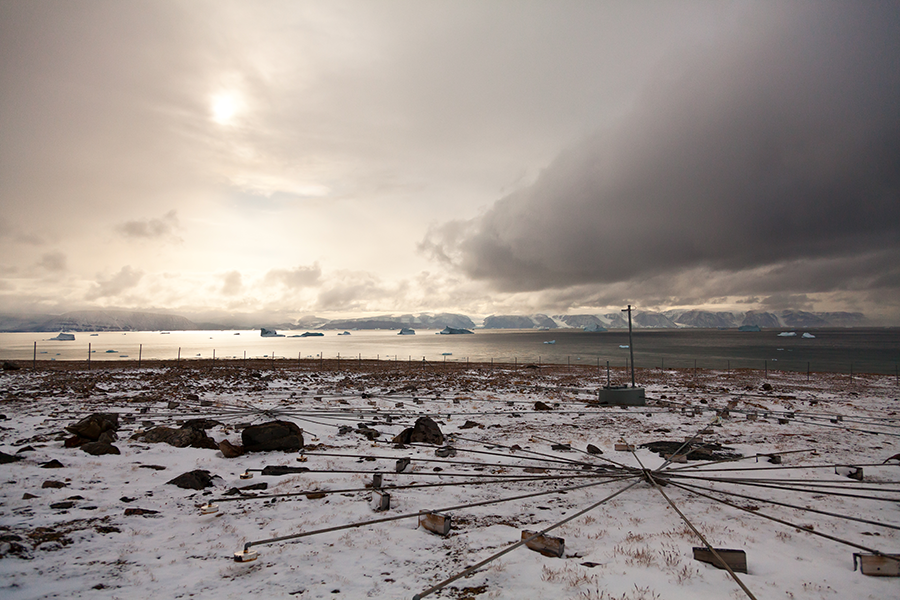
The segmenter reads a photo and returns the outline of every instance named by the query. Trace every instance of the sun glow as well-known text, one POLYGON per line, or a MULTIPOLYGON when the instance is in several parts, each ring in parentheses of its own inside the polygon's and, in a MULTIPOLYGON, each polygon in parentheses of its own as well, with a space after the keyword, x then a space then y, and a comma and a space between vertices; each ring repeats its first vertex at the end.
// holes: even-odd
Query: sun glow
POLYGON ((213 96, 211 100, 211 110, 212 118, 215 122, 223 125, 232 122, 239 111, 241 107, 241 101, 237 94, 233 92, 223 92, 213 96))

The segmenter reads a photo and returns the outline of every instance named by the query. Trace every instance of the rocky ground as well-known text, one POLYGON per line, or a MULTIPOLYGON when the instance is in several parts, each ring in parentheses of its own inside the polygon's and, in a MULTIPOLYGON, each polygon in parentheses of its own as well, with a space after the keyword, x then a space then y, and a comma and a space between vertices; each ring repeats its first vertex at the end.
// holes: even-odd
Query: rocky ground
POLYGON ((658 370, 638 372, 649 399, 644 407, 598 407, 596 392, 607 374, 583 368, 373 365, 235 366, 207 364, 105 367, 96 370, 45 364, 33 369, 4 370, 0 379, 0 595, 10 599, 70 597, 113 598, 173 597, 410 598, 519 542, 524 530, 537 532, 561 523, 545 535, 563 539, 562 556, 547 556, 521 546, 433 592, 433 597, 618 599, 691 598, 896 598, 898 579, 864 575, 854 568, 853 553, 900 553, 900 444, 898 424, 900 389, 894 377, 815 374, 658 370), (729 573, 693 558, 693 548, 705 546, 698 533, 714 547, 745 550, 748 573, 729 573), (418 513, 435 510, 451 519, 447 536, 420 527, 418 513), (252 426, 282 421, 273 451, 252 426), (280 542, 252 544, 245 563, 233 560, 247 542, 309 534, 280 542), (372 490, 376 473, 381 477, 380 492, 372 490))

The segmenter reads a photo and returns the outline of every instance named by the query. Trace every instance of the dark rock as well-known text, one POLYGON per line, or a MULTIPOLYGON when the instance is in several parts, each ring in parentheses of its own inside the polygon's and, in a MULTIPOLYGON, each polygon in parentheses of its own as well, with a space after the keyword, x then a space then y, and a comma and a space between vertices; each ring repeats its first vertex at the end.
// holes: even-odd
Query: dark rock
POLYGON ((182 424, 181 428, 190 428, 204 430, 211 429, 222 425, 224 424, 213 419, 201 418, 191 419, 182 424))
POLYGON ((65 429, 73 434, 93 441, 97 440, 103 432, 111 430, 114 431, 119 428, 117 413, 94 413, 67 427, 65 429))
POLYGON ((48 468, 46 469, 55 468, 64 468, 64 465, 54 458, 53 460, 47 462, 40 465, 41 468, 48 468))
POLYGON ((280 476, 308 472, 310 469, 306 467, 299 467, 287 466, 273 465, 264 467, 261 472, 261 475, 266 476, 280 476))
POLYGON ((395 466, 395 472, 400 473, 406 470, 409 466, 412 459, 404 457, 397 460, 395 466))
POLYGON ((124 495, 121 499, 120 497, 120 501, 124 503, 128 503, 133 502, 136 498, 129 497, 125 496, 124 495))
POLYGON ((27 500, 36 498, 39 497, 35 495, 27 492, 25 492, 22 497, 23 500, 27 500))
POLYGON ((338 431, 338 435, 346 435, 353 432, 355 430, 350 426, 344 425, 340 425, 338 431))
POLYGON ((0 464, 6 464, 18 461, 23 459, 25 457, 12 455, 2 452, 0 452, 0 464))
POLYGON ((235 458, 243 454, 243 449, 241 446, 237 446, 233 444, 226 439, 221 440, 217 446, 222 453, 225 458, 235 458))
POLYGON ((434 445, 442 445, 444 442, 444 436, 436 422, 428 417, 419 417, 415 423, 414 427, 405 429, 392 440, 392 443, 397 444, 423 443, 434 445))
POLYGON ((461 429, 466 429, 477 428, 484 428, 484 425, 470 420, 466 420, 466 421, 463 425, 458 428, 461 429))
POLYGON ((603 454, 602 450, 599 448, 591 444, 588 444, 586 448, 587 453, 596 455, 601 454, 603 454))
POLYGON ((111 454, 117 455, 121 454, 120 450, 115 446, 111 444, 98 441, 94 442, 89 442, 82 445, 81 448, 84 452, 95 456, 111 454))
POLYGON ((734 448, 727 447, 714 443, 692 444, 687 444, 677 441, 656 441, 639 445, 642 448, 647 448, 654 452, 658 453, 660 457, 665 458, 665 456, 673 454, 677 451, 681 454, 686 455, 687 460, 700 460, 704 461, 719 460, 730 460, 744 457, 741 453, 736 452, 734 448))
POLYGON ((102 433, 97 440, 97 442, 103 442, 101 443, 111 444, 118 440, 118 436, 115 431, 110 430, 102 433))
POLYGON ((16 454, 27 452, 31 452, 35 451, 35 448, 29 445, 21 448, 17 450, 16 454))
POLYGON ((360 424, 356 431, 371 441, 376 439, 381 436, 381 432, 364 424, 360 424))
POLYGON ((18 370, 21 368, 17 363, 9 361, 4 361, 2 365, 2 369, 5 370, 18 370))
POLYGON ((152 515, 159 514, 159 511, 148 509, 144 509, 135 507, 133 508, 126 508, 124 512, 124 516, 147 516, 152 515))
POLYGON ((198 490, 213 486, 213 477, 208 470, 197 470, 192 471, 183 474, 165 483, 177 486, 183 489, 193 489, 198 490))
POLYGON ((321 499, 326 497, 328 495, 324 492, 311 492, 306 494, 307 499, 321 499))
POLYGON ((62 488, 67 487, 67 484, 63 482, 52 480, 47 480, 43 482, 41 487, 45 489, 47 488, 54 489, 58 489, 62 488))
POLYGON ((302 431, 296 424, 286 421, 277 420, 257 425, 252 425, 244 429, 241 434, 243 447, 246 452, 279 451, 297 451, 304 447, 302 431))
POLYGON ((167 408, 170 409, 176 409, 179 407, 179 403, 174 401, 169 401, 167 404, 167 408))
POLYGON ((571 446, 568 444, 552 444, 551 449, 555 451, 560 451, 571 452, 572 450, 571 446))
POLYGON ((442 458, 452 457, 456 456, 456 449, 451 446, 445 446, 435 450, 435 456, 442 458))
POLYGON ((201 429, 197 429, 190 427, 175 429, 163 426, 158 426, 141 434, 137 434, 132 438, 151 443, 166 443, 178 448, 191 447, 198 448, 219 449, 219 445, 201 429))
POLYGON ((64 501, 50 504, 50 508, 53 509, 63 510, 73 508, 76 502, 73 501, 64 501))
POLYGON ((138 468, 141 468, 155 470, 157 471, 166 470, 166 467, 161 465, 145 465, 141 464, 143 465, 138 465, 138 468))
POLYGON ((534 405, 534 410, 539 411, 549 411, 553 409, 550 406, 545 403, 541 401, 536 401, 534 405))
POLYGON ((76 435, 65 439, 64 442, 64 448, 75 448, 80 446, 90 441, 89 439, 76 435))
POLYGON ((761 387, 762 390, 766 391, 770 391, 773 389, 770 383, 764 383, 761 387))

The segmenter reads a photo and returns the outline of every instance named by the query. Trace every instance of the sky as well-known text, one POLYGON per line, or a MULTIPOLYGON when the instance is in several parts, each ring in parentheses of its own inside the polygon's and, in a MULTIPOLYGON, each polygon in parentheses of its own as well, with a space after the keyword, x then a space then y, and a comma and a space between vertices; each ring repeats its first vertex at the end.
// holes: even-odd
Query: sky
POLYGON ((313 2, 0 0, 0 312, 109 308, 171 312, 195 318, 263 314, 283 319, 433 312, 470 314, 602 314, 631 304, 644 309, 861 311, 883 323, 900 325, 900 2, 649 2, 407 1, 313 2))

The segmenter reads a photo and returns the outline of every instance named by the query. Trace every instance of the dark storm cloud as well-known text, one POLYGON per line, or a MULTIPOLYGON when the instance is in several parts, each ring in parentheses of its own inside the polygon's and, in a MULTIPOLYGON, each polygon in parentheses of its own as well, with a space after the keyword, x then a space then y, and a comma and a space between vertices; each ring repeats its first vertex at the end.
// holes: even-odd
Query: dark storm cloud
POLYGON ((629 281, 640 282, 689 269, 710 270, 742 294, 773 294, 756 286, 760 268, 767 269, 761 282, 782 292, 832 290, 858 285, 874 285, 880 268, 896 272, 892 262, 900 249, 900 15, 893 3, 816 4, 790 4, 780 25, 767 29, 751 22, 743 23, 734 38, 671 60, 657 82, 616 126, 597 133, 559 155, 533 184, 498 201, 481 216, 467 222, 456 221, 432 229, 420 247, 438 259, 451 262, 468 275, 510 292, 629 281), (802 276, 804 263, 836 267, 814 269, 816 277, 802 276))
POLYGON ((146 239, 157 239, 169 237, 174 237, 175 233, 179 226, 177 214, 176 210, 171 210, 162 217, 158 218, 139 220, 133 220, 120 224, 117 229, 121 235, 129 238, 146 239))
POLYGON ((143 276, 143 271, 133 269, 130 265, 126 265, 116 274, 110 278, 96 282, 93 287, 84 297, 88 300, 94 300, 105 297, 112 297, 120 295, 123 292, 137 285, 143 276))

